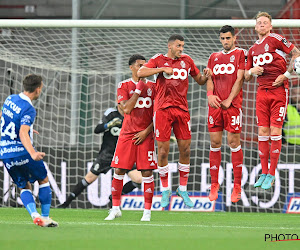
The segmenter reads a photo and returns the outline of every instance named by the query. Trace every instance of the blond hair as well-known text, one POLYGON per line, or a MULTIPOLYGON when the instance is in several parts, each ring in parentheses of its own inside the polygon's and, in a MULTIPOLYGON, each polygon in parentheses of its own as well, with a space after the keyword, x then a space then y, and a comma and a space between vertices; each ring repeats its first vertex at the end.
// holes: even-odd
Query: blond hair
POLYGON ((259 12, 256 16, 255 18, 256 20, 261 17, 263 16, 268 18, 270 21, 271 22, 272 21, 272 17, 269 13, 265 12, 259 12))

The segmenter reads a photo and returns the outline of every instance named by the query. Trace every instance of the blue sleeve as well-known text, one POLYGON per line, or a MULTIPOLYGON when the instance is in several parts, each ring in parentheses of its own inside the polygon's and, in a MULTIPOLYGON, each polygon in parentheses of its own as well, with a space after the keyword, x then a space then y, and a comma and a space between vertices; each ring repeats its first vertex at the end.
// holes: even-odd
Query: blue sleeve
POLYGON ((21 115, 20 124, 21 125, 26 125, 31 126, 34 122, 36 116, 36 112, 34 108, 31 105, 31 107, 25 110, 24 111, 21 115))

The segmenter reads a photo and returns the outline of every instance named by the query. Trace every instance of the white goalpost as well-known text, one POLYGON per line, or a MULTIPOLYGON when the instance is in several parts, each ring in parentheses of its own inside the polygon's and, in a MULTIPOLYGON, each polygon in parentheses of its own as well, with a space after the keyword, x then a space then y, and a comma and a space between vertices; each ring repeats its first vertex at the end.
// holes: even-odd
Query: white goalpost
MULTIPOLYGON (((40 99, 33 103, 37 110, 35 128, 41 135, 35 135, 35 146, 46 153, 45 161, 52 176, 50 180, 53 191, 53 207, 63 202, 76 183, 85 176, 93 160, 97 156, 101 143, 101 136, 92 133, 107 108, 116 106, 116 91, 117 83, 129 77, 128 59, 133 54, 139 53, 149 59, 157 53, 167 53, 167 40, 170 35, 178 33, 185 37, 185 53, 190 55, 201 70, 205 68, 210 54, 222 49, 218 36, 218 29, 227 24, 236 28, 238 46, 248 50, 258 38, 254 30, 255 20, 0 20, 0 106, 9 94, 16 94, 22 91, 22 79, 29 73, 38 73, 44 78, 44 88, 40 99)), ((300 190, 300 145, 283 144, 274 187, 268 191, 252 188, 260 169, 257 140, 257 126, 255 120, 255 112, 256 82, 245 82, 243 88, 243 112, 242 145, 244 156, 243 176, 242 181, 243 189, 241 201, 236 204, 231 203, 230 198, 233 182, 231 155, 226 139, 226 132, 223 136, 222 157, 219 180, 221 186, 219 200, 214 203, 208 203, 207 195, 210 186, 209 163, 209 148, 210 142, 207 127, 207 107, 206 86, 199 86, 191 77, 188 95, 188 99, 192 125, 191 170, 188 186, 196 204, 193 211, 209 211, 213 209, 224 211, 259 212, 300 212, 300 190)), ((110 194, 111 172, 105 175, 101 174, 98 180, 87 188, 72 204, 72 208, 95 208, 106 205, 110 194)), ((19 194, 0 161, 0 206, 20 206, 19 194)), ((300 20, 276 19, 272 21, 274 32, 281 34, 298 47, 300 47, 300 20)), ((171 166, 171 179, 173 192, 177 188, 179 181, 176 164, 179 156, 176 144, 171 144, 169 159, 171 166)), ((291 88, 300 88, 299 78, 295 74, 290 82, 291 88)), ((172 211, 185 210, 174 198, 172 211)), ((159 175, 155 173, 155 191, 160 192, 159 175)))

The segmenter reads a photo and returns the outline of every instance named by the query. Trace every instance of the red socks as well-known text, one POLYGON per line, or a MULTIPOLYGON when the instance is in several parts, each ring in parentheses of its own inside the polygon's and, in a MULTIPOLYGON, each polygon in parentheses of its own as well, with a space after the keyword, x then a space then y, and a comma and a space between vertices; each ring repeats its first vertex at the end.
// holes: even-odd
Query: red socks
POLYGON ((261 160, 262 174, 266 174, 268 173, 268 169, 269 151, 270 151, 269 146, 269 136, 258 136, 258 141, 259 155, 261 160))
POLYGON ((218 179, 219 167, 221 163, 221 147, 219 148, 214 148, 210 147, 210 152, 209 156, 210 166, 211 184, 216 183, 218 183, 218 179))
POLYGON ((271 162, 270 167, 269 174, 273 175, 274 177, 275 173, 275 169, 277 168, 277 165, 279 158, 281 150, 282 142, 282 135, 271 135, 271 144, 270 161, 271 162))
POLYGON ((241 184, 242 173, 243 157, 243 153, 241 147, 241 145, 240 145, 236 148, 230 148, 231 150, 232 163, 233 167, 234 177, 234 184, 242 185, 241 184))
POLYGON ((152 205, 152 201, 154 192, 154 178, 152 174, 150 177, 142 177, 142 180, 144 188, 144 193, 145 209, 150 210, 152 205))
POLYGON ((120 206, 121 195, 123 187, 123 183, 124 175, 120 175, 114 174, 114 176, 112 182, 112 186, 111 190, 112 194, 112 200, 113 206, 120 206))
POLYGON ((163 187, 163 188, 167 189, 169 188, 168 185, 168 180, 169 166, 167 165, 163 167, 159 167, 158 165, 158 170, 160 177, 161 183, 163 187))

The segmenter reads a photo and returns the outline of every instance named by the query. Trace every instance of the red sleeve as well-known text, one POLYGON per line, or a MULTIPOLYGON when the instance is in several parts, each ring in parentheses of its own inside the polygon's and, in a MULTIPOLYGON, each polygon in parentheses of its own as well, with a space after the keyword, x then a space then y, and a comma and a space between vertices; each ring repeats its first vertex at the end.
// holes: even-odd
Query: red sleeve
POLYGON ((252 53, 252 49, 250 48, 248 52, 247 61, 246 68, 244 69, 248 70, 253 67, 253 57, 251 51, 252 53))
POLYGON ((212 71, 211 64, 212 66, 211 62, 212 58, 211 60, 213 54, 211 54, 208 60, 207 68, 211 69, 212 71))
POLYGON ((239 65, 239 69, 244 70, 245 70, 245 52, 242 50, 241 49, 240 56, 239 65))
POLYGON ((118 84, 117 95, 117 102, 119 103, 124 100, 128 100, 130 99, 126 84, 124 83, 126 82, 121 82, 118 84))
POLYGON ((295 46, 284 37, 276 34, 276 36, 283 38, 281 39, 276 38, 278 37, 274 37, 274 43, 275 43, 277 48, 287 54, 289 54, 294 47, 295 46))
POLYGON ((200 71, 195 64, 192 58, 190 58, 191 67, 190 74, 192 76, 197 76, 198 75, 200 71))
POLYGON ((157 62, 158 56, 161 54, 157 54, 151 58, 148 62, 143 65, 144 66, 148 68, 157 68, 157 62))

